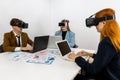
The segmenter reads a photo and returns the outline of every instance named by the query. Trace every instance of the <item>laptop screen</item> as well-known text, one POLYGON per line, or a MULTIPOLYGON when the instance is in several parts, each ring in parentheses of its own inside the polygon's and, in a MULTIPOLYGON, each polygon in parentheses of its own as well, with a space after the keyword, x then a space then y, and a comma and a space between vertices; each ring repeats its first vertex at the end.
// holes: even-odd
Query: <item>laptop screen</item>
POLYGON ((47 48, 49 36, 37 36, 39 37, 35 37, 34 40, 34 45, 33 52, 35 52, 46 49, 47 48))
POLYGON ((63 56, 71 52, 70 46, 69 45, 67 41, 66 40, 62 40, 62 41, 56 43, 58 47, 58 48, 60 51, 62 55, 63 56))

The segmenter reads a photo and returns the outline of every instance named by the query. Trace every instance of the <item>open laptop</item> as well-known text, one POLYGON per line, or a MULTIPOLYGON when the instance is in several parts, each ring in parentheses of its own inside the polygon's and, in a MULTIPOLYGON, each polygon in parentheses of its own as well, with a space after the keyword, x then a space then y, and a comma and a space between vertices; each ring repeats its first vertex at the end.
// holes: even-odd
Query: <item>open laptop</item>
POLYGON ((47 48, 50 49, 57 49, 56 42, 61 41, 62 40, 62 36, 49 36, 48 44, 47 48))
POLYGON ((46 35, 42 36, 38 36, 34 38, 34 43, 33 50, 28 52, 32 53, 36 53, 35 52, 43 50, 48 48, 49 49, 57 49, 57 46, 55 44, 56 42, 62 40, 62 37, 60 36, 53 36, 46 35))
POLYGON ((70 61, 74 61, 72 59, 68 58, 69 53, 72 52, 68 43, 67 40, 62 40, 57 42, 56 41, 57 48, 58 48, 61 55, 63 59, 69 60, 70 61))
POLYGON ((43 50, 47 48, 49 36, 47 35, 45 36, 38 36, 34 38, 34 43, 33 50, 28 52, 32 53, 36 53, 35 52, 43 50))
MULTIPOLYGON (((74 61, 72 59, 68 58, 69 53, 71 52, 78 53, 73 51, 72 51, 67 41, 68 40, 64 40, 56 42, 56 44, 59 50, 61 55, 63 58, 64 59, 71 61, 74 61)), ((87 56, 82 57, 86 60, 90 57, 87 56)))

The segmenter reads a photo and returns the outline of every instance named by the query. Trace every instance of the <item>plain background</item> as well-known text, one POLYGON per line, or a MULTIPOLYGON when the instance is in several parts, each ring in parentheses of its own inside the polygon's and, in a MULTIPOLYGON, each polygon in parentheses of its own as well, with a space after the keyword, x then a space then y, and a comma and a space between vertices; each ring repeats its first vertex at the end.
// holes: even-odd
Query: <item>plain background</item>
POLYGON ((109 1, 105 0, 1 0, 0 3, 0 44, 2 44, 3 40, 3 36, 5 32, 9 32, 12 29, 9 23, 12 18, 18 18, 28 23, 29 23, 29 28, 24 30, 23 31, 23 32, 27 32, 30 38, 31 38, 33 41, 35 36, 48 35, 54 35, 55 31, 59 30, 58 23, 59 22, 63 19, 69 19, 70 21, 70 27, 73 32, 75 32, 76 36, 76 43, 80 48, 91 49, 97 50, 97 48, 99 41, 99 33, 97 32, 95 27, 89 28, 88 29, 85 25, 85 19, 87 18, 98 11, 105 8, 113 8, 116 12, 116 18, 119 24, 120 20, 120 4, 119 6, 120 1, 110 0, 109 1))

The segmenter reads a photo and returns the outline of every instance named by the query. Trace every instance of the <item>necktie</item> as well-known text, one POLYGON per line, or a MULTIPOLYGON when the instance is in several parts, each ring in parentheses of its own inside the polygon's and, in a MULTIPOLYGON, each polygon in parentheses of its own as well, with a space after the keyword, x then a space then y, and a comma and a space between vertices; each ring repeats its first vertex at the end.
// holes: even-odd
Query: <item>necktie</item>
POLYGON ((19 35, 15 36, 18 38, 18 47, 20 47, 20 36, 19 35))

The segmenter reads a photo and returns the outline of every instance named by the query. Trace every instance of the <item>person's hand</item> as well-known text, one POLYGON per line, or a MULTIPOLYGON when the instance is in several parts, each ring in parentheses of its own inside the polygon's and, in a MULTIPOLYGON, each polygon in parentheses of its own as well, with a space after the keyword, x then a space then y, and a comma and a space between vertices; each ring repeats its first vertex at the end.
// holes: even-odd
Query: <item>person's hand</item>
POLYGON ((76 54, 79 56, 88 56, 92 57, 94 55, 91 53, 87 52, 83 50, 81 51, 80 51, 76 54))
POLYGON ((26 49, 29 50, 33 50, 33 47, 29 46, 27 46, 26 49))
POLYGON ((29 51, 33 50, 33 47, 29 46, 25 47, 21 47, 21 50, 31 50, 29 51))
POLYGON ((75 60, 76 57, 78 57, 76 54, 72 53, 71 52, 68 56, 70 59, 75 60))

